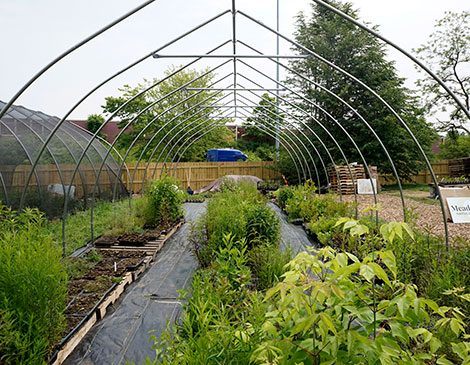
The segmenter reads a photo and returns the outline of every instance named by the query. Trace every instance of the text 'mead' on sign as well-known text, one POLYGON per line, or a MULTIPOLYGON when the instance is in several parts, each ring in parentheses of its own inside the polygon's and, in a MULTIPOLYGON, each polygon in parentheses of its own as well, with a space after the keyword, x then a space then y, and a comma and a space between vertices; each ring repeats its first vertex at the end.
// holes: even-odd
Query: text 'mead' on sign
POLYGON ((470 223, 470 197, 447 197, 447 204, 452 217, 452 221, 455 223, 470 223))

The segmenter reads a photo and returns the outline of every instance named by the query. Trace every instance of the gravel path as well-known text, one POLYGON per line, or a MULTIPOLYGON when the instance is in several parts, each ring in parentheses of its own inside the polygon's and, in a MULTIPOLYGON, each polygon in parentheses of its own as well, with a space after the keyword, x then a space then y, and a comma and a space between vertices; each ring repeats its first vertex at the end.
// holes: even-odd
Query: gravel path
MULTIPOLYGON (((432 205, 405 198, 406 207, 413 208, 418 217, 416 226, 424 231, 428 230, 437 235, 444 236, 444 227, 441 209, 439 205, 432 205)), ((387 221, 403 221, 403 210, 400 197, 388 195, 385 193, 380 193, 377 197, 382 209, 379 213, 379 217, 387 221)), ((456 224, 448 222, 449 235, 451 242, 458 237, 463 237, 470 241, 470 224, 456 224)), ((359 211, 373 204, 374 200, 372 195, 358 195, 359 211)), ((354 195, 344 195, 343 200, 349 202, 354 202, 354 195)), ((412 192, 414 197, 415 195, 423 197, 427 194, 415 194, 418 192, 412 192)), ((413 195, 406 192, 405 195, 413 195)))

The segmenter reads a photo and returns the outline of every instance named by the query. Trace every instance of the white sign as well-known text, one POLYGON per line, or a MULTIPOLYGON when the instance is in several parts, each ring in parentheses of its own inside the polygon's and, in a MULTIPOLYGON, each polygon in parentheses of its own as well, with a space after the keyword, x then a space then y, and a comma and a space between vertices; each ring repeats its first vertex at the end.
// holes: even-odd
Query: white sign
MULTIPOLYGON (((357 182, 357 193, 360 194, 373 194, 371 179, 358 179, 357 182)), ((376 179, 372 179, 373 186, 376 193, 377 193, 377 184, 376 179)))
POLYGON ((470 197, 448 197, 447 200, 448 207, 452 217, 452 221, 455 223, 470 223, 470 197))

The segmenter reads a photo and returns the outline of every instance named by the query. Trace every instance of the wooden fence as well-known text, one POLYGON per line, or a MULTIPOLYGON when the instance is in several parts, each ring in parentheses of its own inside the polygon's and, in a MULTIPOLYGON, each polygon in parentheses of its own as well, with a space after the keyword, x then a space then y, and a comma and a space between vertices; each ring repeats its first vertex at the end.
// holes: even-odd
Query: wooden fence
MULTIPOLYGON (((444 177, 450 176, 449 165, 448 160, 442 160, 431 164, 433 170, 438 180, 444 177)), ((402 183, 410 183, 425 184, 429 184, 433 183, 433 181, 429 170, 428 169, 420 171, 417 175, 412 177, 410 181, 402 181, 402 183)), ((379 174, 380 185, 387 185, 396 184, 396 179, 390 175, 385 175, 379 174)))
MULTIPOLYGON (((83 186, 89 192, 92 190, 96 180, 96 174, 99 167, 95 165, 95 170, 91 165, 83 164, 74 178, 73 184, 76 188, 76 196, 83 196, 83 186), (82 178, 84 183, 82 185, 82 178)), ((46 188, 50 185, 57 184, 61 184, 61 180, 56 165, 47 165, 38 166, 29 183, 30 186, 37 186, 38 182, 36 178, 36 175, 42 188, 46 188)), ((11 191, 21 191, 31 170, 31 165, 20 165, 9 172, 12 176, 11 183, 11 191)), ((107 191, 111 190, 111 181, 113 184, 116 182, 115 175, 111 170, 104 168, 100 174, 99 183, 100 189, 107 191)), ((70 164, 61 164, 60 168, 64 182, 67 186, 69 183, 76 165, 70 164)), ((8 171, 5 166, 1 166, 0 171, 8 171)))
MULTIPOLYGON (((274 169, 275 163, 266 161, 257 161, 253 162, 191 162, 179 163, 176 169, 175 174, 176 179, 180 181, 183 188, 190 186, 192 190, 197 190, 218 178, 227 175, 249 175, 256 176, 264 180, 272 180, 278 178, 279 174, 274 169)), ((133 185, 132 190, 136 192, 140 190, 143 182, 146 165, 145 163, 139 165, 136 172, 133 185)), ((155 171, 155 178, 159 177, 162 168, 162 164, 151 163, 145 177, 146 184, 152 177, 154 169, 155 171)), ((130 182, 126 172, 122 177, 124 183, 129 190, 130 188, 130 182)), ((131 177, 136 165, 134 164, 127 164, 131 177)))
MULTIPOLYGON (((258 161, 256 162, 190 162, 178 164, 175 173, 176 179, 181 181, 182 188, 189 186, 194 190, 198 189, 218 178, 227 175, 253 175, 265 180, 277 179, 280 175, 272 168, 276 165, 272 162, 258 161)), ((96 177, 95 172, 90 165, 83 165, 80 169, 81 175, 77 173, 73 182, 76 187, 76 196, 83 196, 83 187, 81 177, 85 183, 85 187, 88 192, 92 190, 96 177)), ((41 187, 46 188, 50 185, 62 183, 55 165, 41 165, 36 169, 41 187)), ((10 171, 11 177, 11 191, 21 191, 31 169, 29 165, 20 165, 10 171)), ((111 182, 115 182, 114 175, 104 168, 99 179, 101 191, 111 191, 111 182)), ((136 169, 132 190, 138 192, 142 187, 146 163, 141 163, 136 169)), ((127 164, 129 174, 124 168, 121 174, 124 185, 130 190, 130 181, 135 170, 136 164, 127 164)), ((152 179, 154 170, 156 179, 160 176, 162 164, 151 163, 145 176, 145 183, 152 179)), ((60 165, 65 184, 69 184, 75 165, 60 165)), ((37 181, 34 174, 30 182, 30 186, 37 186, 37 181)), ((8 167, 2 166, 0 171, 6 172, 8 167)))
MULTIPOLYGON (((181 181, 183 189, 189 186, 194 190, 198 189, 218 178, 227 175, 253 175, 265 180, 271 180, 279 178, 279 174, 274 168, 275 162, 257 161, 255 162, 187 162, 178 164, 175 173, 176 178, 181 181)), ((96 178, 95 173, 91 166, 84 165, 80 169, 81 175, 77 174, 73 183, 77 188, 76 195, 80 197, 83 193, 81 178, 82 176, 87 190, 90 193, 96 178)), ((37 170, 41 185, 45 187, 54 184, 60 184, 59 173, 54 165, 40 165, 37 170)), ((12 172, 13 176, 11 190, 20 190, 23 186, 31 166, 18 166, 12 172)), ((435 174, 440 178, 450 175, 448 160, 432 163, 435 174)), ((139 165, 136 171, 132 190, 138 192, 142 187, 146 162, 139 165)), ((410 182, 422 184, 432 183, 430 171, 424 170, 412 178, 410 182)), ((162 164, 151 163, 145 177, 145 183, 150 180, 155 169, 155 177, 159 178, 162 164)), ((100 176, 100 187, 104 191, 109 190, 111 185, 108 172, 105 168, 100 176)), ((66 184, 68 184, 75 165, 60 165, 66 184)), ((389 176, 379 175, 380 185, 396 184, 395 178, 390 180, 389 176)), ((122 170, 122 179, 126 188, 130 190, 130 180, 126 170, 122 170)), ((131 179, 136 164, 127 164, 131 179)), ((33 186, 37 184, 34 175, 30 183, 33 186)), ((5 166, 0 170, 5 171, 5 166)))

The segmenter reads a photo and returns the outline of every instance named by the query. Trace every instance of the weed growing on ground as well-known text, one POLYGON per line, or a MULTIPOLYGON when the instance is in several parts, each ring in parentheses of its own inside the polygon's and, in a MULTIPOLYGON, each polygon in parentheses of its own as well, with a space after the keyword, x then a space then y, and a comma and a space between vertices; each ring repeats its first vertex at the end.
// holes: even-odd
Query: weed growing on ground
POLYGON ((62 314, 65 308, 66 286, 67 276, 60 259, 60 251, 52 244, 50 235, 46 234, 44 228, 45 218, 37 209, 26 209, 21 213, 14 212, 0 205, 0 265, 2 272, 0 276, 0 313, 2 321, 0 323, 0 358, 3 364, 40 364, 45 363, 53 342, 59 339, 63 328, 63 318, 62 314))

